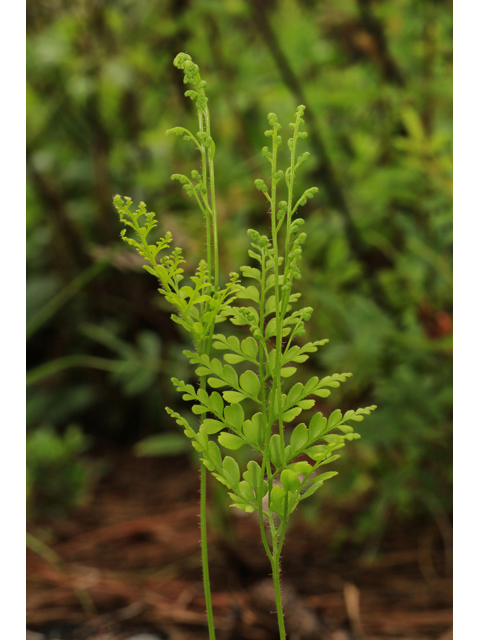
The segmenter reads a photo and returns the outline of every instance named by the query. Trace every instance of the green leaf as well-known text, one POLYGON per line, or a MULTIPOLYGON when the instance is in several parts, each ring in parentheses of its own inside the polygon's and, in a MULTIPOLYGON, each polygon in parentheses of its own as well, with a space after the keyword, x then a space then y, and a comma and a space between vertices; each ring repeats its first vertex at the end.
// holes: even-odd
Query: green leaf
POLYGON ((286 490, 293 494, 300 485, 300 481, 295 473, 290 470, 286 469, 282 471, 280 478, 281 483, 286 490))
POLYGON ((258 303, 259 301, 259 292, 256 286, 250 286, 246 288, 241 286, 237 292, 237 297, 241 299, 250 299, 258 303))
POLYGON ((286 402, 286 406, 291 406, 294 404, 302 397, 304 388, 303 383, 298 382, 292 386, 288 393, 286 402))
POLYGON ((283 515, 285 511, 285 501, 287 494, 286 489, 281 486, 277 485, 272 488, 270 500, 270 504, 272 511, 280 515, 283 515))
POLYGON ((245 444, 244 440, 238 436, 227 432, 224 432, 219 435, 218 441, 221 445, 229 449, 233 450, 237 450, 245 444))
POLYGON ((223 371, 222 375, 225 381, 226 380, 230 386, 234 387, 238 386, 238 377, 236 371, 228 364, 223 367, 223 371))
POLYGON ((246 355, 252 360, 256 360, 258 352, 258 345, 255 339, 251 336, 241 341, 241 348, 242 352, 246 355))
POLYGON ((338 475, 338 472, 336 471, 332 471, 330 472, 326 472, 316 477, 316 480, 320 481, 320 480, 324 482, 325 481, 338 475))
POLYGON ((244 419, 244 411, 240 404, 232 404, 224 408, 225 409, 224 413, 226 422, 236 431, 241 432, 242 427, 244 419))
POLYGON ((317 386, 319 381, 318 377, 314 376, 304 384, 304 397, 310 395, 315 388, 317 386))
POLYGON ((331 455, 327 457, 324 461, 320 462, 320 465, 318 466, 323 466, 327 464, 329 464, 333 462, 341 457, 340 454, 334 454, 336 455, 331 455))
MULTIPOLYGON (((189 438, 195 438, 196 433, 189 424, 186 419, 181 416, 170 408, 166 407, 166 411, 169 415, 175 419, 177 423, 184 428, 185 435, 189 438)), ((193 391, 193 386, 192 389, 193 391)))
POLYGON ((311 399, 305 399, 298 402, 297 405, 299 407, 303 410, 307 410, 311 408, 315 405, 315 400, 311 399))
POLYGON ((145 270, 152 275, 158 278, 159 276, 159 274, 151 267, 147 265, 142 265, 145 270))
POLYGON ((197 322, 196 321, 193 325, 193 329, 197 334, 201 336, 203 333, 203 327, 201 323, 197 322))
POLYGON ((275 295, 271 295, 273 296, 269 296, 266 302, 265 307, 265 316, 267 316, 274 312, 276 309, 276 299, 275 295))
POLYGON ((238 485, 240 478, 240 472, 239 467, 236 461, 230 456, 226 456, 223 461, 223 474, 226 480, 228 481, 232 488, 234 488, 238 485))
POLYGON ((350 441, 361 438, 360 434, 356 433, 348 433, 343 437, 347 440, 350 441))
POLYGON ((340 443, 343 443, 344 439, 344 437, 338 434, 331 434, 323 436, 323 438, 327 443, 332 445, 336 445, 340 443))
POLYGON ((342 420, 342 412, 338 409, 337 409, 331 413, 328 419, 327 427, 329 430, 332 429, 338 425, 342 420))
POLYGON ((309 436, 311 441, 313 442, 319 439, 326 429, 327 421, 321 412, 317 412, 312 418, 309 423, 309 436))
POLYGON ((211 460, 217 470, 222 468, 222 456, 219 448, 217 444, 213 441, 209 441, 208 446, 208 456, 211 460))
POLYGON ((209 385, 213 388, 220 388, 228 385, 226 382, 222 380, 217 379, 219 378, 210 377, 207 381, 209 385))
POLYGON ((349 425, 338 425, 338 427, 337 428, 345 434, 349 434, 353 432, 355 430, 349 425))
POLYGON ((200 445, 201 449, 196 449, 202 451, 203 451, 207 450, 209 441, 208 439, 208 435, 206 431, 200 428, 200 429, 196 437, 197 444, 200 445))
POLYGON ((259 281, 261 281, 261 274, 259 270, 260 269, 250 267, 248 266, 242 266, 240 268, 244 277, 255 279, 259 281))
POLYGON ((283 422, 289 422, 291 421, 297 416, 301 413, 302 409, 298 407, 294 407, 282 414, 282 418, 283 422))
POLYGON ((265 330, 265 338, 267 339, 275 335, 276 333, 276 317, 274 317, 268 322, 266 327, 265 330))
POLYGON ((303 475, 308 478, 311 473, 312 473, 313 469, 312 465, 311 465, 306 461, 302 461, 297 463, 296 463, 294 467, 294 472, 298 475, 303 475))
MULTIPOLYGON (((239 496, 234 493, 227 494, 235 501, 229 507, 235 507, 248 513, 252 513, 255 511, 255 507, 240 496, 239 496)), ((237 489, 238 491, 238 486, 237 489)))
POLYGON ((214 472, 216 471, 216 468, 214 464, 208 456, 205 456, 205 452, 204 451, 204 455, 201 459, 201 461, 206 468, 213 473, 214 472))
POLYGON ((218 392, 213 392, 209 398, 209 402, 210 406, 214 413, 221 416, 223 415, 223 411, 224 405, 222 398, 218 392))
POLYGON ((243 401, 246 397, 246 395, 242 393, 235 391, 224 391, 223 393, 223 397, 225 401, 231 404, 239 403, 239 402, 243 401))
POLYGON ((271 436, 269 445, 270 457, 271 462, 278 468, 282 467, 283 461, 283 453, 281 443, 280 434, 275 434, 271 436))
POLYGON ((241 362, 245 361, 245 357, 242 356, 237 354, 230 354, 230 353, 224 355, 224 360, 229 363, 232 364, 237 364, 241 362))
POLYGON ((196 369, 195 372, 198 377, 201 377, 206 375, 210 375, 211 373, 210 369, 202 366, 196 369))
POLYGON ((320 389, 313 391, 314 394, 320 397, 325 398, 331 395, 331 391, 327 389, 320 389))
POLYGON ((287 378, 292 376, 297 371, 297 367, 285 367, 281 369, 280 370, 280 374, 283 378, 287 378))
POLYGON ((217 433, 221 430, 225 428, 226 425, 218 420, 207 418, 202 422, 201 427, 203 427, 206 432, 210 435, 217 433))
POLYGON ((329 448, 325 445, 317 445, 307 449, 305 452, 309 457, 317 462, 323 460, 327 456, 329 452, 329 448))
POLYGON ((274 286, 275 284, 275 275, 273 272, 267 279, 266 281, 265 290, 267 290, 274 286))
POLYGON ((361 421, 363 420, 363 415, 368 415, 377 408, 375 404, 366 408, 362 408, 358 409, 354 412, 354 415, 351 415, 348 419, 346 416, 349 412, 346 413, 344 417, 344 421, 348 420, 361 421))
POLYGON ((261 446, 263 443, 264 434, 263 432, 262 417, 261 413, 256 413, 251 420, 244 421, 243 426, 243 432, 246 438, 252 443, 257 446, 261 446))
POLYGON ((248 482, 244 480, 241 480, 238 486, 238 491, 242 498, 249 501, 254 502, 255 502, 255 495, 253 491, 253 490, 248 482))
POLYGON ((235 336, 229 336, 227 340, 230 349, 237 352, 240 351, 240 344, 239 339, 235 336))
POLYGON ((214 337, 215 341, 212 345, 214 349, 219 350, 224 350, 229 349, 229 347, 226 338, 221 334, 216 334, 214 337))
POLYGON ((262 475, 261 468, 256 461, 248 461, 247 467, 247 471, 244 472, 243 475, 244 480, 248 483, 257 496, 260 487, 262 490, 262 498, 268 490, 268 484, 264 480, 262 475))
POLYGON ((290 445, 292 448, 292 456, 295 456, 299 454, 307 444, 309 439, 309 434, 306 425, 302 423, 296 426, 292 433, 290 441, 290 445))
POLYGON ((208 408, 202 405, 196 404, 198 405, 193 405, 191 408, 192 413, 199 415, 204 413, 208 412, 208 408))
POLYGON ((245 392, 251 396, 256 398, 260 390, 260 381, 257 375, 253 371, 249 370, 240 375, 240 386, 245 392))

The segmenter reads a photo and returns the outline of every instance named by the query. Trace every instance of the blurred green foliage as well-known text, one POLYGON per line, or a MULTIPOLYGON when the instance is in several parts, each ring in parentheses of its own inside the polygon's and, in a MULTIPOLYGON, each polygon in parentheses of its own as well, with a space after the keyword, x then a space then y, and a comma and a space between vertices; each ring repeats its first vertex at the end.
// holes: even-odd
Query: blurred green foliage
MULTIPOLYGON (((451 345, 452 315, 451 218, 452 160, 451 119, 452 29, 451 2, 444 0, 195 0, 40 1, 27 3, 28 44, 27 129, 28 201, 27 236, 29 318, 37 315, 62 290, 104 258, 121 231, 111 203, 115 192, 127 193, 159 214, 159 236, 169 230, 196 264, 204 248, 202 222, 193 204, 169 178, 172 173, 197 168, 198 160, 186 146, 164 135, 167 128, 191 124, 192 108, 172 62, 178 51, 188 51, 201 67, 208 85, 217 151, 217 183, 222 265, 225 273, 238 269, 246 254, 248 227, 268 229, 264 198, 253 187, 253 179, 266 177, 262 153, 267 112, 274 111, 284 123, 299 102, 306 105, 310 173, 300 178, 299 191, 315 183, 321 193, 304 208, 309 238, 304 251, 302 290, 304 304, 316 309, 309 327, 312 336, 330 338, 330 346, 313 357, 304 377, 340 370, 356 373, 331 401, 345 410, 363 403, 379 405, 362 432, 362 443, 344 456, 341 480, 324 488, 333 501, 363 506, 356 528, 359 537, 386 526, 391 513, 409 518, 428 510, 451 511, 451 345)), ((32 378, 28 393, 29 433, 48 421, 60 431, 73 420, 100 444, 132 445, 154 434, 175 429, 162 408, 180 402, 170 387, 169 378, 190 376, 181 352, 187 345, 133 254, 117 251, 109 266, 83 281, 75 296, 45 315, 28 340, 28 364, 32 378)))
POLYGON ((88 440, 79 428, 75 425, 69 425, 62 435, 57 434, 51 425, 41 425, 27 436, 26 452, 27 472, 27 513, 31 516, 42 512, 51 515, 62 515, 65 510, 79 502, 85 495, 88 483, 91 478, 91 467, 78 456, 84 452, 88 445, 88 440))

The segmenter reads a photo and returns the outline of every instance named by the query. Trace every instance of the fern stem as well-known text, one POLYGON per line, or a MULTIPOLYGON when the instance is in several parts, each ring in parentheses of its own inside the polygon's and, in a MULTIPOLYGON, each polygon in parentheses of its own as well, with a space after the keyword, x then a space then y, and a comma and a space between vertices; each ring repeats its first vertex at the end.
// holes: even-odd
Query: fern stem
MULTIPOLYGON (((212 252, 211 231, 212 219, 207 200, 205 208, 206 228, 207 256, 207 260, 209 277, 211 281, 211 267, 212 261, 211 256, 212 252)), ((202 180, 203 188, 207 189, 208 180, 206 150, 203 141, 202 141, 200 149, 202 158, 202 180)), ((204 132, 204 120, 203 113, 198 109, 199 131, 204 132)))
MULTIPOLYGON (((219 262, 218 241, 217 218, 216 198, 215 189, 214 154, 215 146, 213 140, 208 149, 208 163, 210 187, 210 200, 212 215, 213 241, 214 265, 214 274, 215 292, 218 292, 219 280, 219 262)), ((207 136, 211 136, 210 123, 210 119, 208 107, 205 107, 205 112, 206 132, 207 136)))
POLYGON ((209 640, 215 640, 215 632, 213 614, 210 583, 208 559, 207 534, 206 513, 206 469, 204 464, 200 463, 201 478, 200 495, 200 516, 201 538, 201 547, 204 587, 209 636, 209 640))
POLYGON ((286 640, 286 635, 281 594, 280 573, 280 553, 279 549, 274 549, 272 564, 272 568, 276 605, 277 615, 280 638, 280 640, 286 640))

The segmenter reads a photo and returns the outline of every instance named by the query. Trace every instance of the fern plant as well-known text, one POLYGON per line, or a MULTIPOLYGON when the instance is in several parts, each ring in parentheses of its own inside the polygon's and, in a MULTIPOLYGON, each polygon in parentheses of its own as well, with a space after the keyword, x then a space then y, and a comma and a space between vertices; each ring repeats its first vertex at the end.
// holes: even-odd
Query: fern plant
POLYGON ((304 411, 313 409, 318 398, 324 398, 349 377, 350 373, 334 374, 323 378, 313 377, 305 383, 291 381, 301 363, 329 341, 304 342, 305 325, 314 311, 309 307, 294 309, 301 295, 293 290, 295 280, 301 277, 299 265, 306 234, 300 231, 304 221, 295 214, 318 190, 314 187, 294 199, 295 174, 309 153, 297 154, 297 143, 308 135, 302 130, 304 106, 297 108, 288 143, 289 163, 284 171, 278 167, 278 154, 282 141, 277 115, 268 115, 269 128, 265 134, 272 144, 261 151, 271 166, 270 187, 260 178, 254 184, 265 196, 271 219, 271 238, 249 229, 251 248, 248 253, 255 266, 240 266, 243 282, 235 272, 223 285, 219 266, 214 164, 215 146, 211 134, 208 101, 198 67, 186 53, 180 53, 173 63, 184 72, 184 81, 194 86, 184 94, 194 101, 198 116, 199 131, 195 134, 180 126, 169 131, 194 144, 201 157, 201 171, 193 170, 190 177, 176 174, 171 177, 180 181, 189 196, 195 199, 206 222, 206 260, 200 262, 189 286, 184 284, 183 256, 179 247, 160 258, 161 251, 170 250, 171 234, 150 245, 147 236, 156 225, 155 214, 147 212, 144 202, 133 212, 131 199, 116 196, 114 202, 123 223, 135 231, 140 240, 121 234, 146 260, 145 269, 160 280, 160 291, 176 310, 171 318, 189 332, 195 349, 184 351, 199 379, 198 387, 174 378, 172 382, 185 401, 192 402, 191 412, 201 417, 197 425, 170 409, 166 409, 181 427, 201 458, 201 533, 205 596, 210 639, 215 638, 208 568, 206 525, 206 469, 227 488, 234 507, 259 516, 261 538, 272 567, 280 638, 285 640, 280 581, 280 560, 290 516, 300 502, 308 498, 338 472, 322 470, 339 457, 338 451, 347 441, 359 438, 351 423, 362 421, 376 406, 343 413, 337 408, 328 417, 318 410, 307 423, 298 423, 288 436, 286 427, 304 411), (241 339, 215 332, 215 324, 226 320, 248 329, 249 335, 241 339), (248 446, 253 455, 243 471, 229 452, 248 446), (287 200, 279 200, 279 189, 283 182, 287 200))

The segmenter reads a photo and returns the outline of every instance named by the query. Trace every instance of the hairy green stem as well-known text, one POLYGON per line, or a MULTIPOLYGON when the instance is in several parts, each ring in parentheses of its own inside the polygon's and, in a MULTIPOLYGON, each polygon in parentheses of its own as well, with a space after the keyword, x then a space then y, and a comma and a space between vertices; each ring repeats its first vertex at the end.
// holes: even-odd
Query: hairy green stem
POLYGON ((280 574, 280 555, 278 550, 274 550, 272 564, 272 569, 276 604, 278 624, 279 628, 280 640, 286 640, 286 634, 284 622, 281 593, 280 574))
POLYGON ((209 636, 209 640, 215 640, 215 632, 213 614, 211 595, 209 571, 208 558, 206 514, 206 469, 203 463, 200 463, 201 470, 200 505, 201 547, 204 587, 209 636))
MULTIPOLYGON (((215 147, 213 139, 208 149, 208 163, 210 187, 210 198, 212 214, 213 240, 214 262, 214 277, 215 291, 218 291, 219 281, 219 263, 218 240, 217 217, 215 185, 214 158, 214 153, 215 147)), ((210 123, 210 119, 208 107, 205 107, 206 135, 211 136, 210 123)))
MULTIPOLYGON (((207 150, 202 139, 202 186, 206 190, 210 181, 210 204, 207 195, 205 204, 207 255, 208 272, 210 283, 212 282, 212 248, 213 250, 213 268, 214 292, 218 293, 219 285, 218 240, 213 155, 210 148, 207 150), (213 234, 213 248, 212 245, 212 232, 213 234)), ((201 471, 201 480, 200 495, 201 507, 200 511, 201 529, 201 544, 205 599, 210 640, 215 640, 215 631, 211 595, 208 561, 206 507, 206 469, 204 464, 200 461, 201 471)), ((199 126, 200 130, 210 137, 210 122, 208 108, 198 110, 199 126)), ((215 324, 213 322, 202 345, 202 351, 209 356, 215 324)), ((201 388, 206 389, 206 377, 201 378, 201 388)), ((199 94, 206 96, 202 87, 199 94)), ((202 316, 205 309, 202 304, 202 316)))

